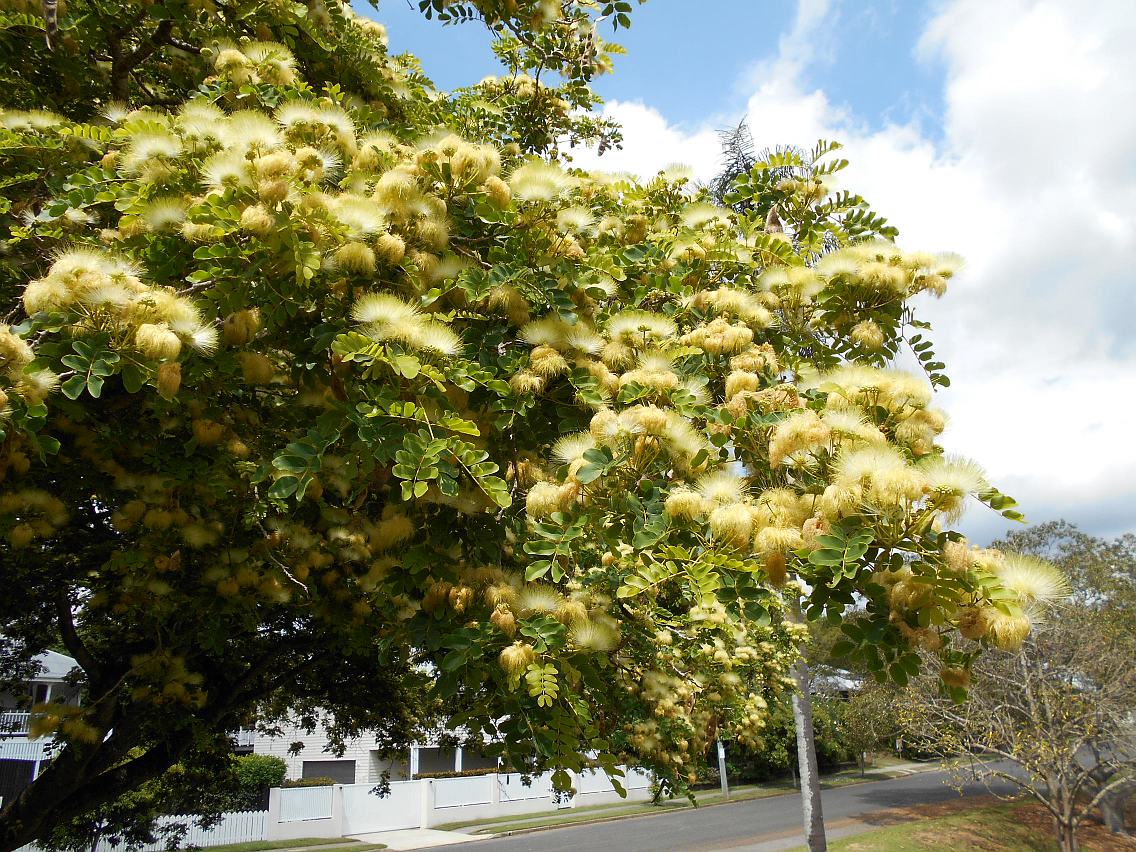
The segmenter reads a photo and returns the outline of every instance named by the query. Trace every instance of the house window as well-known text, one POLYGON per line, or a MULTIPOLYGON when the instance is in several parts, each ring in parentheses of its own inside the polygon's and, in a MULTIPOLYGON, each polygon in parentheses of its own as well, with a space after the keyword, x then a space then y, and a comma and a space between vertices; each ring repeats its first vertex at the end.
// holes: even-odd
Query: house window
POLYGON ((302 761, 302 779, 317 778, 330 778, 339 784, 355 784, 356 761, 352 760, 326 760, 324 761, 302 761))
POLYGON ((47 703, 50 693, 50 684, 32 682, 29 686, 29 692, 31 696, 33 705, 47 703))
POLYGON ((443 772, 453 772, 455 768, 455 752, 453 748, 430 747, 423 747, 418 750, 418 766, 417 771, 419 775, 443 772))

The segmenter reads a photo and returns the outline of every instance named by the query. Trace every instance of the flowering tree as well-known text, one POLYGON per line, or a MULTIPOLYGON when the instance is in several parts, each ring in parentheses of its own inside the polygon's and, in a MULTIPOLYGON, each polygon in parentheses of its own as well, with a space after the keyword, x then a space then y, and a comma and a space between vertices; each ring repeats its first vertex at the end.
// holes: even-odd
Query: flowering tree
POLYGON ((947 383, 907 300, 945 291, 958 259, 899 250, 891 228, 857 196, 827 188, 843 165, 830 144, 760 162, 734 186, 743 214, 712 205, 674 172, 644 182, 568 168, 555 154, 564 139, 616 142, 616 130, 578 109, 594 102, 586 82, 609 62, 598 24, 626 25, 629 4, 498 2, 425 5, 448 18, 480 17, 502 36, 497 49, 514 72, 448 96, 435 93, 410 57, 390 58, 381 26, 324 3, 170 3, 143 9, 77 0, 41 49, 38 17, 8 18, 6 56, 30 56, 3 69, 10 109, 0 115, 6 251, 0 284, 9 314, 0 330, 0 525, 5 573, 3 674, 15 681, 40 649, 59 642, 79 661, 83 705, 35 707, 37 731, 55 733, 60 750, 39 778, 0 812, 0 849, 12 849, 160 774, 177 761, 221 760, 227 730, 291 710, 329 709, 334 739, 378 727, 394 749, 443 704, 452 724, 493 735, 514 767, 564 770, 634 758, 681 788, 719 730, 755 737, 807 630, 782 616, 801 597, 807 617, 839 619, 858 595, 866 602, 841 649, 903 683, 929 647, 954 665, 951 632, 1009 645, 1026 635, 1039 567, 969 550, 949 524, 970 494, 1013 514, 975 465, 942 455, 932 386, 947 383), (914 349, 928 374, 914 377, 884 367, 904 345, 914 349), (524 70, 560 69, 555 90, 524 70))

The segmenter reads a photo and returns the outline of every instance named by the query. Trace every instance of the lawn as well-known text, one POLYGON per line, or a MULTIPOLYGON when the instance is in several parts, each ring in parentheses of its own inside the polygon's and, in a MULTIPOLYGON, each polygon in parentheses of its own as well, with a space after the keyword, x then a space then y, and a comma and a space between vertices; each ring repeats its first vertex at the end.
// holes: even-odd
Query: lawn
MULTIPOLYGON (((951 802, 938 805, 884 812, 865 820, 882 827, 830 841, 827 847, 833 852, 943 852, 959 850, 979 850, 983 852, 1006 852, 1010 850, 1057 850, 1050 818, 1040 805, 1030 802, 987 804, 977 808, 965 803, 951 802)), ((1082 848, 1088 852, 1110 852, 1136 849, 1136 842, 1109 834, 1099 823, 1084 823, 1079 834, 1082 848)), ((804 852, 804 847, 800 847, 796 852, 804 852)))

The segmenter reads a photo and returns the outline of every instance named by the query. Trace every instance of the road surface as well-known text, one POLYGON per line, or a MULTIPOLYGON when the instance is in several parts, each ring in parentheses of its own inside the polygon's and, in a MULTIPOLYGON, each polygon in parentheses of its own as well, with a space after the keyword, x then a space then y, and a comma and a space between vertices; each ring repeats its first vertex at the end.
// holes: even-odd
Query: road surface
MULTIPOLYGON (((462 845, 471 852, 592 852, 599 849, 620 852, 714 852, 718 850, 770 850, 790 847, 803 842, 800 800, 796 793, 723 805, 534 832, 462 845)), ((860 828, 855 821, 886 809, 958 799, 959 793, 945 784, 946 774, 938 771, 824 790, 822 806, 827 829, 841 833, 860 828)), ((968 785, 965 795, 979 795, 987 791, 981 784, 968 785)))

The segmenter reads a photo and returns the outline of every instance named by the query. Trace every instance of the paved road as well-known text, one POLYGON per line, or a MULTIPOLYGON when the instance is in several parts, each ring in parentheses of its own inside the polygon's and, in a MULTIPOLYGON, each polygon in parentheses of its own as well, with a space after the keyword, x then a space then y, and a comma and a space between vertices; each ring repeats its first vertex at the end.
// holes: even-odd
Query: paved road
MULTIPOLYGON (((803 832, 799 796, 785 795, 730 804, 530 833, 463 845, 471 852, 567 852, 605 850, 624 852, 711 852, 715 850, 771 849, 793 845, 790 839, 803 832)), ((959 793, 945 784, 945 772, 927 772, 890 780, 824 790, 822 804, 826 825, 835 828, 857 818, 891 808, 944 801, 958 797, 959 793)), ((966 796, 987 792, 983 785, 968 786, 966 796)))

